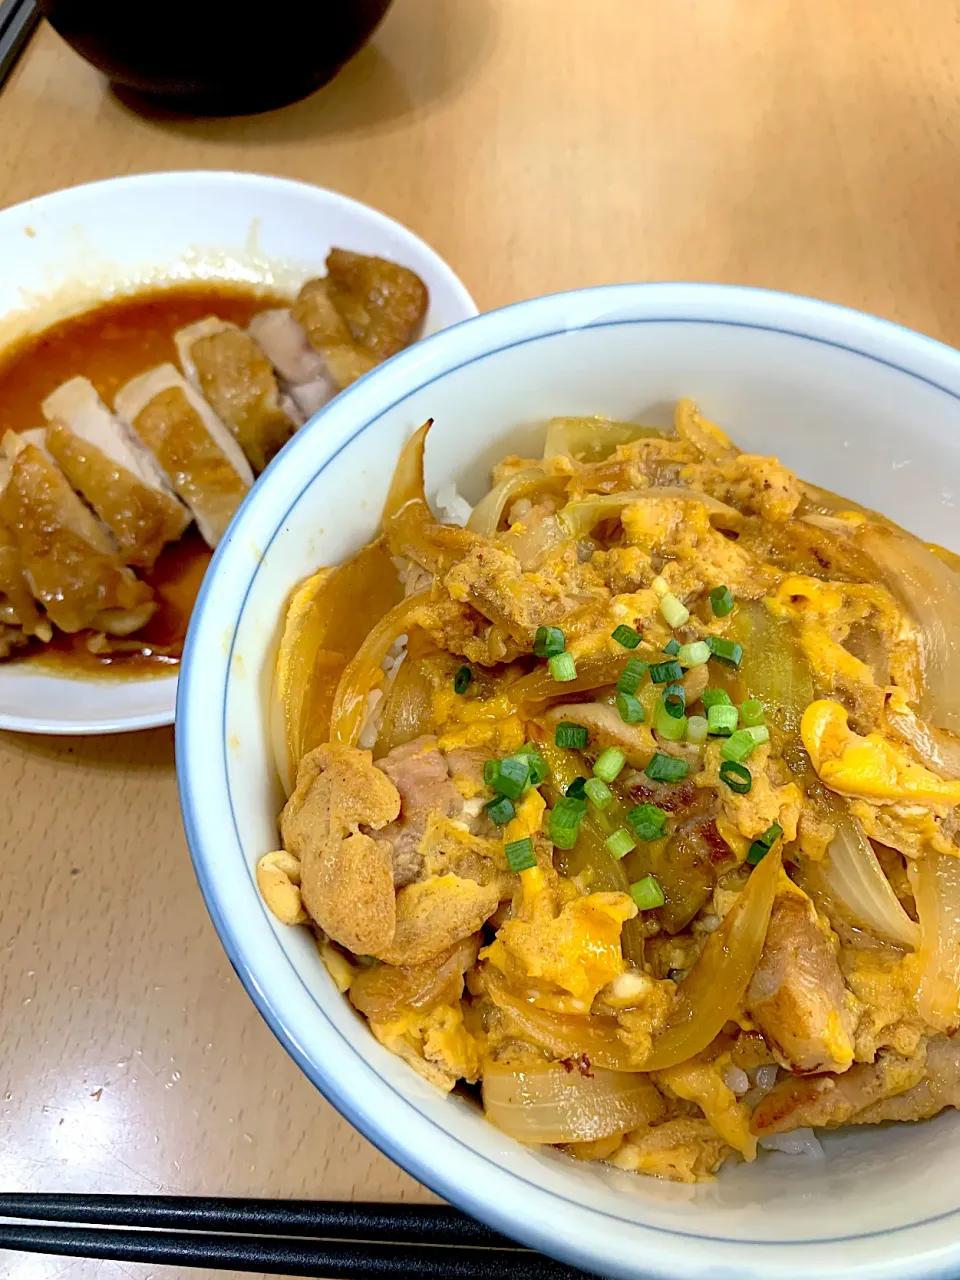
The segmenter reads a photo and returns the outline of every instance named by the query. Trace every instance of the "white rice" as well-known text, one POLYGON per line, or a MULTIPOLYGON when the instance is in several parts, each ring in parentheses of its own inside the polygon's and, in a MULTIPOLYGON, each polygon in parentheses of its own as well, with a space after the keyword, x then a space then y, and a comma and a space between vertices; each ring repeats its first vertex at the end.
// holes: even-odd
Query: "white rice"
POLYGON ((461 496, 453 482, 440 487, 437 493, 434 504, 439 512, 444 523, 457 525, 461 527, 465 527, 473 512, 472 506, 461 496))
POLYGON ((740 1068, 730 1065, 725 1071, 723 1076, 724 1082, 733 1093, 739 1095, 746 1094, 750 1087, 750 1081, 746 1072, 740 1068))
POLYGON ((776 1151, 791 1155, 801 1156, 811 1159, 824 1159, 823 1147, 811 1128, 799 1128, 791 1132, 766 1136, 758 1138, 758 1144, 763 1150, 776 1151))
POLYGON ((779 1069, 774 1063, 756 1068, 754 1074, 754 1082, 758 1088, 766 1092, 773 1088, 776 1083, 779 1069))

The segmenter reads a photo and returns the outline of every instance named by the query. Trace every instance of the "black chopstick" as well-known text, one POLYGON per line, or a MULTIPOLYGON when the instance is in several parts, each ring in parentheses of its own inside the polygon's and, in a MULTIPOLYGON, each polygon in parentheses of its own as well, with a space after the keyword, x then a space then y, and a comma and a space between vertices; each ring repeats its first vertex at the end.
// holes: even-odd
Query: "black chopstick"
POLYGON ((4 83, 31 34, 39 21, 40 15, 34 0, 4 0, 0 7, 0 86, 4 83))
POLYGON ((62 1256, 282 1274, 323 1276, 331 1280, 486 1280, 501 1274, 515 1280, 574 1280, 584 1274, 518 1245, 449 1206, 176 1197, 48 1195, 0 1193, 0 1217, 31 1218, 92 1225, 49 1226, 32 1223, 0 1223, 0 1248, 62 1256))
POLYGON ((449 1205, 202 1197, 64 1194, 0 1193, 0 1217, 26 1218, 86 1225, 227 1232, 238 1234, 275 1234, 330 1239, 519 1248, 514 1242, 449 1205))

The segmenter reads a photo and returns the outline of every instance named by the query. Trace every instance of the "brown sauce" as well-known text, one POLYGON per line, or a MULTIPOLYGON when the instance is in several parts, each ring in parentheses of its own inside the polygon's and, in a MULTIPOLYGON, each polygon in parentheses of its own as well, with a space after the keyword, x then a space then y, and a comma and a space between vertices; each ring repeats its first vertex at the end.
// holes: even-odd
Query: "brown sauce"
MULTIPOLYGON (((156 365, 177 360, 174 332, 211 314, 245 327, 257 312, 272 307, 289 305, 289 299, 230 284, 202 283, 155 289, 107 302, 22 339, 0 354, 0 437, 5 430, 24 431, 44 425, 40 404, 55 388, 76 375, 86 376, 109 406, 116 393, 126 382, 156 365)), ((65 675, 162 675, 176 670, 193 606, 212 554, 193 525, 178 542, 167 545, 152 569, 138 574, 153 587, 159 608, 149 622, 132 638, 139 645, 135 651, 95 654, 88 649, 89 631, 70 635, 57 631, 49 644, 34 643, 11 661, 41 665, 65 675)))

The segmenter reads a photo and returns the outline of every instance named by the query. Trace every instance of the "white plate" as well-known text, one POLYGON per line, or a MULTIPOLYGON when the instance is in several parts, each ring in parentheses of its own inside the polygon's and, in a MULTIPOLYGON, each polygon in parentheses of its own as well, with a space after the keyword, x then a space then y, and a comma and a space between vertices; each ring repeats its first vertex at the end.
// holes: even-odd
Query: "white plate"
POLYGON ((473 502, 485 491, 494 459, 543 446, 543 421, 553 415, 597 413, 663 423, 677 398, 688 393, 750 452, 776 453, 801 475, 888 514, 921 535, 960 550, 956 506, 960 485, 960 354, 884 321, 801 298, 718 286, 651 284, 603 288, 526 302, 472 320, 401 355, 334 401, 272 465, 218 551, 197 605, 186 648, 177 715, 177 768, 187 836, 211 916, 240 978, 287 1050, 328 1098, 377 1145, 438 1193, 516 1238, 608 1277, 636 1280, 909 1280, 960 1275, 959 1112, 922 1124, 848 1129, 825 1135, 822 1159, 770 1153, 697 1186, 670 1184, 564 1158, 547 1148, 523 1147, 497 1131, 463 1098, 442 1095, 380 1045, 325 972, 311 933, 273 919, 258 894, 253 871, 258 857, 276 846, 280 795, 273 764, 267 706, 280 617, 290 588, 319 565, 336 563, 373 535, 401 445, 428 415, 436 419, 426 452, 428 493, 453 480, 473 502))
MULTIPOLYGON (((269 285, 283 291, 297 289, 308 277, 323 273, 326 255, 334 245, 395 260, 417 272, 429 287, 430 303, 423 333, 429 335, 478 313, 473 300, 451 268, 421 239, 385 215, 341 195, 314 186, 256 174, 199 172, 145 175, 97 183, 52 194, 0 212, 0 347, 107 298, 162 284, 211 279, 269 285)), ((36 667, 16 663, 0 665, 0 728, 47 734, 89 734, 135 730, 174 722, 177 676, 145 679, 80 679, 40 673, 36 667)))

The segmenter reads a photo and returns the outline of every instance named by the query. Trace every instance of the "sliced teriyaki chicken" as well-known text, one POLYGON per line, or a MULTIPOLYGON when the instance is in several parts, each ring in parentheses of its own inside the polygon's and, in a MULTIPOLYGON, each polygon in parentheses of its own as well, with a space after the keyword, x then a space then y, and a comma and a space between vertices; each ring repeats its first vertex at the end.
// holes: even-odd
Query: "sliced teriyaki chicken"
POLYGON ((833 939, 821 929, 817 913, 808 897, 784 877, 773 906, 762 955, 747 992, 746 1007, 782 1066, 798 1074, 846 1071, 854 1061, 853 1037, 857 1020, 857 1003, 844 984, 833 939))
POLYGON ((355 340, 347 324, 331 300, 327 279, 317 279, 306 282, 291 310, 295 320, 303 327, 312 346, 324 357, 328 370, 340 389, 345 388, 375 367, 377 360, 355 340))
POLYGON ((61 469, 73 488, 84 498, 115 537, 124 560, 131 565, 150 567, 166 544, 179 538, 190 522, 190 514, 177 497, 163 470, 128 425, 111 413, 87 378, 76 377, 61 385, 43 401, 42 411, 49 424, 45 438, 45 447, 61 469))
MULTIPOLYGON (((53 637, 51 624, 39 611, 24 573, 20 552, 10 532, 0 522, 0 662, 28 643, 31 635, 47 643, 53 637)), ((0 496, 9 479, 11 466, 4 453, 0 450, 0 496)))
POLYGON ((141 440, 152 452, 178 494, 192 512, 202 536, 212 548, 216 546, 253 482, 253 474, 241 448, 212 408, 172 364, 164 364, 130 381, 117 393, 115 411, 132 426, 141 440))
POLYGON ((257 473, 261 472, 302 422, 292 403, 283 396, 269 359, 249 334, 235 325, 214 317, 208 317, 177 332, 174 336, 184 374, 204 397, 233 434, 257 473))
POLYGON ((124 565, 114 541, 73 489, 57 465, 42 448, 8 431, 3 440, 3 450, 10 464, 10 477, 0 497, 0 518, 18 550, 23 573, 33 595, 44 607, 49 620, 70 634, 88 627, 113 635, 127 635, 141 627, 155 611, 152 590, 124 565))
POLYGON ((385 259, 334 248, 326 259, 328 292, 331 301, 346 323, 354 339, 379 362, 397 353, 413 341, 426 314, 429 298, 425 284, 413 271, 385 259))
POLYGON ((296 405, 305 422, 338 393, 339 387, 329 371, 323 355, 312 346, 303 327, 294 317, 290 308, 265 310, 252 318, 248 331, 274 367, 283 389, 296 405))

